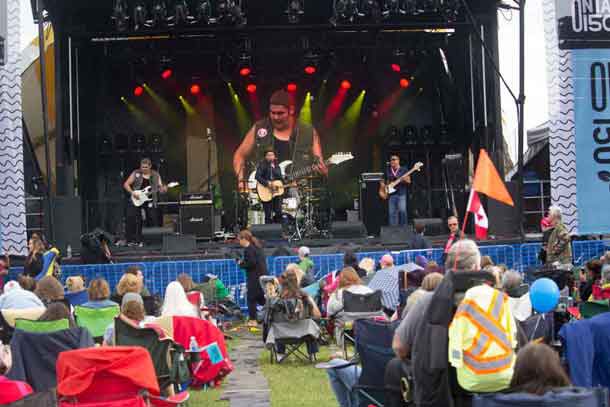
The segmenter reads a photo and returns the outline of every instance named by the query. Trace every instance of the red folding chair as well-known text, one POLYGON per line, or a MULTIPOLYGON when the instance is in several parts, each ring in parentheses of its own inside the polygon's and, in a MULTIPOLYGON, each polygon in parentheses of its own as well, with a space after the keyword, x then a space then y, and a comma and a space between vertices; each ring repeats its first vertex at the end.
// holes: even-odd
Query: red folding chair
POLYGON ((161 407, 180 406, 188 400, 189 395, 186 391, 167 398, 160 397, 159 387, 151 357, 145 348, 137 347, 118 347, 89 348, 63 352, 59 356, 56 369, 58 385, 57 387, 58 407, 146 407, 150 406, 161 407))

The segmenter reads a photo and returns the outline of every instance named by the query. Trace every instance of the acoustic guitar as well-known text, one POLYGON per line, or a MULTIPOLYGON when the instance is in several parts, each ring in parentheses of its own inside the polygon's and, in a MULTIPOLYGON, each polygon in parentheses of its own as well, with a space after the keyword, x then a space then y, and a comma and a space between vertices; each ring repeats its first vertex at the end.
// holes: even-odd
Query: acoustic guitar
POLYGON ((412 174, 416 172, 420 171, 424 164, 421 162, 417 162, 409 171, 399 178, 393 181, 388 184, 382 181, 379 187, 379 195, 382 200, 388 200, 389 196, 393 194, 397 191, 396 186, 412 174))
MULTIPOLYGON (((265 186, 257 182, 256 185, 256 189, 261 202, 269 202, 275 197, 283 195, 286 187, 292 185, 295 181, 308 175, 314 171, 317 165, 312 165, 293 171, 289 177, 285 177, 284 181, 280 180, 276 180, 269 182, 269 186, 265 186)), ((337 165, 354 158, 351 153, 336 153, 323 162, 326 166, 337 165)), ((292 163, 291 161, 284 161, 279 165, 282 170, 283 176, 286 167, 292 163)))

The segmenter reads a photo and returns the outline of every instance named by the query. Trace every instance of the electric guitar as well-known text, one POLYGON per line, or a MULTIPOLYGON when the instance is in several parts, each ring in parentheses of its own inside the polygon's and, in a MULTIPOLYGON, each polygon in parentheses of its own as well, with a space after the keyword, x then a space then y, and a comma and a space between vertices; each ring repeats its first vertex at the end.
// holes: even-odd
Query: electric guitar
POLYGON ((385 182, 381 181, 379 188, 379 195, 381 199, 386 200, 388 199, 390 195, 396 192, 396 186, 405 179, 412 174, 416 172, 420 171, 424 164, 422 162, 418 162, 412 166, 414 167, 402 176, 394 181, 390 182, 389 184, 385 184, 385 182))
MULTIPOLYGON (((147 187, 140 190, 133 191, 136 192, 138 197, 136 198, 132 193, 131 198, 132 202, 135 207, 140 207, 146 203, 152 200, 152 186, 147 187)), ((171 188, 181 185, 177 182, 170 182, 166 187, 171 188)))
MULTIPOLYGON (((256 189, 261 202, 269 202, 275 197, 283 195, 286 186, 301 178, 305 177, 314 171, 317 165, 312 165, 293 171, 290 176, 285 178, 285 181, 277 180, 269 182, 269 186, 265 186, 257 182, 256 183, 256 189)), ((327 166, 338 165, 355 157, 350 153, 335 153, 323 163, 327 166)), ((293 161, 285 161, 278 165, 282 171, 282 175, 285 175, 285 170, 293 161)), ((255 179, 256 171, 251 174, 250 179, 255 179)))

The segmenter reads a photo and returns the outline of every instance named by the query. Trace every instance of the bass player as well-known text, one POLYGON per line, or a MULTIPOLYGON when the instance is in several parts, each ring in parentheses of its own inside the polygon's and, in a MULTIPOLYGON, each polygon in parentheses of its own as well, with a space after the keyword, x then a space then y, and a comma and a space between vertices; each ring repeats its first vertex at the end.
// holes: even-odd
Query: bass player
POLYGON ((158 198, 158 194, 167 192, 167 188, 162 182, 160 174, 152 169, 152 161, 148 158, 143 158, 140 162, 140 167, 132 172, 123 184, 123 188, 129 193, 131 197, 139 198, 140 191, 149 186, 151 187, 152 196, 152 200, 140 207, 136 207, 129 198, 127 209, 126 230, 126 240, 129 245, 142 245, 142 235, 143 213, 146 221, 146 225, 150 227, 160 226, 160 218, 157 205, 158 198))
MULTIPOLYGON (((278 164, 275 151, 269 147, 265 152, 264 158, 258 165, 256 171, 256 181, 262 185, 271 188, 273 193, 275 188, 270 182, 283 179, 282 171, 278 164)), ((273 197, 270 201, 266 202, 262 201, 262 205, 265 213, 265 224, 277 223, 281 223, 282 215, 282 195, 278 195, 273 197)))
POLYGON ((400 158, 397 154, 390 155, 390 164, 387 169, 385 176, 386 183, 388 184, 399 179, 402 179, 396 186, 396 192, 390 195, 388 202, 389 224, 391 226, 403 226, 407 224, 407 185, 411 183, 411 179, 410 175, 406 175, 409 169, 400 166, 400 158))

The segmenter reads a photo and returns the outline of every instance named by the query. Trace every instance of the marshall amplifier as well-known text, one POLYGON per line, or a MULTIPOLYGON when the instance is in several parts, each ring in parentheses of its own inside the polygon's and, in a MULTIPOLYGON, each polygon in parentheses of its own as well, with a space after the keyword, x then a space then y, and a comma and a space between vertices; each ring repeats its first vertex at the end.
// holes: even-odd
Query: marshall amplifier
POLYGON ((180 233, 187 235, 193 235, 199 239, 212 239, 215 231, 214 218, 214 209, 212 196, 207 193, 186 193, 181 195, 180 204, 180 233))

